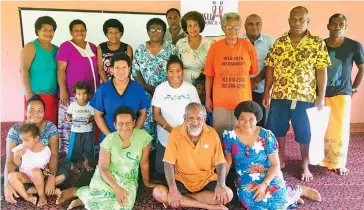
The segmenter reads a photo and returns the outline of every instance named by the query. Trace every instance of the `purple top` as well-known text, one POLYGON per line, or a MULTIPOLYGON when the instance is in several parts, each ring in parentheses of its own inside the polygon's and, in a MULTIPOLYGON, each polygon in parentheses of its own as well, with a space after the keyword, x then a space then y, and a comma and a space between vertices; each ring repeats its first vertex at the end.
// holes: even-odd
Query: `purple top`
POLYGON ((76 82, 81 81, 87 82, 90 86, 92 95, 95 92, 96 88, 100 85, 100 81, 98 73, 97 62, 97 47, 92 43, 88 42, 85 50, 79 47, 70 41, 66 41, 60 45, 59 50, 56 56, 56 61, 63 61, 67 62, 66 75, 66 85, 68 93, 70 97, 74 97, 73 90, 72 92, 72 87, 76 82))

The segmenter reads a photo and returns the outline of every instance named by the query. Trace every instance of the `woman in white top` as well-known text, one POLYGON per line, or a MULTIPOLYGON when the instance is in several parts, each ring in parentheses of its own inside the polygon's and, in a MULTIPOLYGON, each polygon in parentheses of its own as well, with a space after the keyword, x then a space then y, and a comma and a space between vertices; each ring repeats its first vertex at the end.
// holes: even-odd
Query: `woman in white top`
POLYGON ((181 20, 181 25, 183 29, 188 35, 188 36, 179 40, 176 44, 178 51, 180 57, 183 62, 184 66, 183 80, 192 84, 196 78, 203 72, 206 60, 207 54, 211 44, 211 40, 207 38, 200 35, 203 31, 205 27, 205 21, 203 17, 200 12, 194 11, 190 11, 183 16, 181 20))
POLYGON ((201 103, 196 88, 191 84, 182 80, 184 70, 182 61, 176 55, 172 55, 167 64, 167 73, 168 81, 162 83, 156 87, 153 97, 152 102, 154 117, 154 119, 158 125, 157 130, 158 142, 156 154, 156 161, 155 166, 157 174, 164 174, 164 167, 162 161, 170 132, 173 128, 183 124, 185 107, 192 102, 196 102, 201 103))

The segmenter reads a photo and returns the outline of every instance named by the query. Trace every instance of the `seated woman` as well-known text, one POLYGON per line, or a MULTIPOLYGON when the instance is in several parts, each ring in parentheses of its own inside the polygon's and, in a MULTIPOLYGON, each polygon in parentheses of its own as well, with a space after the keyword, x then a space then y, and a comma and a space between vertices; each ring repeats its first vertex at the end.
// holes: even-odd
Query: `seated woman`
POLYGON ((146 110, 150 105, 149 100, 142 86, 138 83, 130 79, 131 69, 131 59, 126 53, 117 53, 113 55, 111 62, 113 69, 114 76, 112 80, 101 85, 97 90, 89 104, 94 108, 95 120, 98 127, 102 132, 100 136, 100 142, 102 142, 106 135, 110 134, 116 130, 114 126, 113 115, 116 109, 121 106, 129 106, 138 116, 135 123, 135 128, 141 128, 146 120, 147 114, 146 110))
MULTIPOLYGON (((19 132, 19 128, 26 124, 35 124, 39 128, 40 132, 39 141, 50 148, 51 153, 49 163, 49 169, 52 174, 47 179, 45 183, 45 195, 49 196, 55 194, 56 176, 60 179, 56 180, 61 184, 68 178, 68 170, 58 163, 59 140, 57 127, 51 122, 43 119, 46 107, 44 102, 39 95, 34 95, 28 99, 26 103, 26 114, 27 120, 13 125, 9 131, 6 139, 7 143, 6 148, 7 153, 4 174, 4 194, 7 201, 11 203, 17 203, 13 196, 17 196, 15 190, 8 181, 8 176, 10 173, 18 170, 14 162, 14 155, 13 148, 23 143, 22 142, 19 132)), ((38 193, 37 192, 36 188, 30 184, 24 184, 28 194, 38 193)))
POLYGON ((238 104, 234 111, 234 114, 238 121, 238 125, 231 129, 223 131, 222 145, 227 163, 227 173, 230 169, 232 162, 235 164, 236 174, 235 184, 237 189, 238 198, 245 208, 250 209, 282 209, 293 208, 297 206, 297 202, 304 203, 300 197, 305 197, 317 201, 321 201, 321 195, 315 190, 304 186, 300 186, 292 184, 286 185, 279 165, 278 148, 278 143, 272 132, 256 125, 262 118, 262 111, 260 107, 256 102, 250 101, 246 101, 238 104))
POLYGON ((56 203, 62 203, 71 198, 78 196, 79 199, 72 201, 68 209, 83 206, 87 209, 132 209, 135 201, 138 186, 139 164, 140 166, 144 184, 148 187, 153 187, 156 185, 151 183, 149 177, 149 154, 151 146, 152 137, 145 131, 134 127, 136 122, 133 108, 123 106, 118 108, 113 115, 114 126, 118 130, 108 135, 100 145, 100 150, 99 163, 96 169, 89 186, 84 186, 78 189, 74 187, 62 192, 61 197, 56 203))
POLYGON ((184 111, 187 105, 193 102, 201 103, 196 88, 190 83, 183 81, 183 77, 184 67, 182 62, 177 55, 171 55, 167 65, 167 75, 168 81, 162 83, 158 85, 153 96, 152 102, 154 117, 157 124, 158 143, 156 153, 155 169, 159 176, 164 174, 164 167, 163 158, 170 133, 172 129, 183 124, 184 120, 184 111))

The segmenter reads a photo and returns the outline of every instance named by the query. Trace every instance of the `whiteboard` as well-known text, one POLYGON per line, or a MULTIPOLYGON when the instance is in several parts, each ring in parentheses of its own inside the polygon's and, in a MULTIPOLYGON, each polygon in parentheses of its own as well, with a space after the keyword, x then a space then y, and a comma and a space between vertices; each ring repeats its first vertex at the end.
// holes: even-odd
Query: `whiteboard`
POLYGON ((161 18, 167 25, 167 21, 164 13, 147 13, 103 11, 77 10, 44 9, 34 8, 19 8, 19 11, 23 46, 27 43, 36 39, 34 24, 37 19, 42 16, 50 16, 57 22, 57 28, 52 43, 58 46, 64 42, 71 39, 71 36, 69 30, 69 25, 72 20, 79 19, 86 23, 87 31, 86 41, 92 42, 97 45, 108 40, 103 33, 103 25, 105 21, 112 18, 117 19, 124 25, 124 33, 121 39, 121 41, 130 45, 135 52, 137 46, 149 40, 146 28, 147 22, 152 18, 161 18))

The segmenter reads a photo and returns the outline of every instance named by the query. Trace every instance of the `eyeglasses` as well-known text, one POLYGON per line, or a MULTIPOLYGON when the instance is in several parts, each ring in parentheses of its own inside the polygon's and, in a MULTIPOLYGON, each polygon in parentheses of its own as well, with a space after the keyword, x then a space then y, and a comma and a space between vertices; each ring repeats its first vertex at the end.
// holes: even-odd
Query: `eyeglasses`
POLYGON ((158 29, 149 29, 149 32, 154 33, 160 33, 164 30, 158 29))
POLYGON ((240 30, 241 27, 239 26, 235 26, 227 25, 224 27, 228 30, 240 30))

